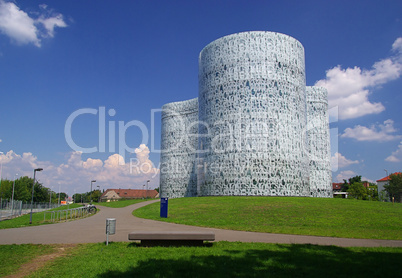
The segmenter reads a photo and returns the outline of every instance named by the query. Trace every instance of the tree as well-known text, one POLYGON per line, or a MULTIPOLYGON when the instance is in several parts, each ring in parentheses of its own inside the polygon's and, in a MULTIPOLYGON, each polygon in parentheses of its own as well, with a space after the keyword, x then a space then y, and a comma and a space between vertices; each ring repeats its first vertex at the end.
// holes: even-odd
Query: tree
POLYGON ((344 179, 344 183, 342 185, 342 191, 344 192, 348 192, 350 185, 352 185, 354 183, 359 183, 363 182, 361 180, 361 176, 354 176, 356 177, 352 177, 348 179, 348 181, 344 179))
POLYGON ((92 199, 94 202, 98 202, 98 201, 100 198, 102 194, 103 193, 99 190, 94 190, 92 193, 92 199))
POLYGON ((349 188, 349 184, 347 180, 344 179, 343 181, 344 181, 342 185, 341 186, 341 191, 343 192, 347 192, 349 188))
POLYGON ((67 196, 68 197, 66 193, 62 192, 60 192, 60 201, 65 200, 66 200, 67 196))
POLYGON ((368 198, 368 192, 367 188, 364 187, 363 183, 359 182, 355 182, 349 186, 348 193, 348 198, 354 198, 360 200, 367 200, 368 198))
POLYGON ((378 193, 378 188, 376 184, 372 183, 370 183, 370 185, 368 189, 368 192, 369 200, 374 201, 378 201, 379 198, 378 193))
MULTIPOLYGON (((0 197, 4 199, 12 199, 13 184, 14 186, 14 200, 17 200, 25 202, 30 202, 31 200, 32 193, 33 179, 29 177, 25 176, 15 180, 15 185, 13 180, 2 180, 0 192, 0 197)), ((50 195, 51 191, 50 189, 45 187, 40 183, 36 182, 34 186, 34 202, 49 202, 50 195)))
POLYGON ((350 185, 354 183, 360 183, 362 182, 361 177, 362 176, 357 176, 353 177, 348 179, 350 180, 348 180, 350 185))
POLYGON ((80 203, 85 200, 84 195, 84 194, 77 193, 73 195, 74 204, 75 203, 80 203))
POLYGON ((385 191, 387 192, 391 199, 391 201, 393 196, 396 202, 402 202, 402 174, 398 173, 400 174, 391 174, 390 177, 389 184, 384 186, 385 191))
POLYGON ((0 195, 1 198, 4 199, 11 199, 11 194, 12 196, 11 190, 12 192, 13 181, 3 179, 1 182, 0 195))
POLYGON ((25 185, 24 186, 23 178, 21 178, 15 181, 14 199, 17 200, 21 201, 26 202, 30 201, 31 195, 29 188, 25 185))

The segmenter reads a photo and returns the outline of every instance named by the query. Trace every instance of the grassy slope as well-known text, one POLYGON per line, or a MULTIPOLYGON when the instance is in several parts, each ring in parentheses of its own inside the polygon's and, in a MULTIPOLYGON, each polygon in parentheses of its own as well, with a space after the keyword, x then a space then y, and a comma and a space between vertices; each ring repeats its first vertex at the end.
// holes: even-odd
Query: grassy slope
POLYGON ((6 275, 9 275, 16 272, 21 265, 29 261, 38 256, 50 253, 53 251, 53 247, 50 245, 42 245, 25 244, 21 245, 0 245, 0 262, 1 260, 0 269, 0 276, 2 277, 6 275))
POLYGON ((342 248, 330 246, 298 245, 281 245, 258 243, 235 243, 221 242, 215 243, 210 247, 186 247, 168 248, 162 247, 144 248, 132 243, 125 243, 117 242, 105 247, 104 243, 80 245, 74 249, 71 255, 62 258, 58 258, 32 276, 33 277, 156 277, 288 277, 320 277, 324 275, 330 277, 390 277, 400 272, 399 265, 402 260, 402 248, 342 248))
POLYGON ((346 199, 308 198, 296 197, 292 198, 286 197, 200 197, 196 198, 169 199, 169 217, 165 219, 159 217, 159 203, 152 204, 134 211, 134 215, 139 217, 190 225, 249 231, 338 237, 382 239, 395 239, 402 240, 402 204, 362 201, 346 199))
MULTIPOLYGON (((46 212, 36 212, 38 213, 33 213, 32 218, 32 224, 29 224, 30 216, 30 214, 26 214, 9 220, 4 220, 0 222, 0 229, 14 228, 30 226, 36 226, 46 224, 50 224, 49 222, 45 223, 43 223, 44 217, 44 213, 46 212)), ((70 204, 72 205, 65 206, 61 206, 57 208, 49 210, 47 211, 52 211, 63 210, 80 207, 83 205, 79 204, 70 204)), ((47 219, 51 218, 47 215, 47 219)))

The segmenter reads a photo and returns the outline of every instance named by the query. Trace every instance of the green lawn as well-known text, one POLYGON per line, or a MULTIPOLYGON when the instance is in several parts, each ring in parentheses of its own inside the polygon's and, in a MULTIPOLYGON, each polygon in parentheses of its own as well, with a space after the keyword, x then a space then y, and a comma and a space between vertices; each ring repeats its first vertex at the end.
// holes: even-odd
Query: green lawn
POLYGON ((189 225, 246 231, 308 235, 353 238, 386 239, 393 239, 402 240, 402 204, 353 200, 349 199, 340 199, 289 197, 197 197, 193 198, 169 199, 169 213, 167 219, 159 217, 160 204, 156 203, 140 208, 132 213, 136 216, 151 219, 189 225))
MULTIPOLYGON (((0 229, 16 228, 30 226, 36 226, 45 224, 49 224, 52 222, 44 222, 44 216, 45 212, 36 212, 38 213, 33 213, 32 218, 32 224, 29 224, 30 216, 30 214, 26 214, 12 219, 0 221, 0 229)), ((80 204, 72 204, 70 205, 60 206, 60 207, 52 209, 46 211, 51 211, 64 210, 73 208, 82 207, 82 205, 80 204)), ((47 219, 50 217, 48 215, 47 219)))
POLYGON ((97 206, 104 206, 114 208, 119 208, 128 206, 134 204, 146 201, 152 200, 154 199, 133 199, 129 200, 124 200, 109 202, 105 202, 93 203, 97 206))
POLYGON ((1 260, 0 269, 0 276, 2 277, 6 275, 9 275, 16 272, 21 265, 29 261, 38 256, 50 253, 55 249, 50 245, 41 245, 25 244, 23 245, 0 245, 0 262, 1 260))
MULTIPOLYGON (((105 243, 79 245, 69 251, 69 255, 57 258, 29 277, 164 277, 171 278, 184 277, 309 277, 370 277, 396 277, 400 271, 400 263, 402 259, 402 248, 344 248, 329 246, 272 244, 258 243, 240 243, 218 242, 209 247, 159 247, 147 248, 139 247, 134 243, 117 242, 105 247, 105 243)), ((5 267, 4 260, 0 267, 2 274, 5 267)), ((8 262, 17 255, 9 254, 8 262)), ((0 253, 3 253, 5 246, 0 246, 0 253)), ((16 247, 25 248, 24 244, 16 247)))

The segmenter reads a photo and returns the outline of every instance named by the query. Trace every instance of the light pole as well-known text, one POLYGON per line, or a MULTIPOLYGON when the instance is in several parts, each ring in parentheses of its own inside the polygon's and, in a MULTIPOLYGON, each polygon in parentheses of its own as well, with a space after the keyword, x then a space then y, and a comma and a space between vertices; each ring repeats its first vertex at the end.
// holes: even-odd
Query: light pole
MULTIPOLYGON (((2 161, 1 159, 0 165, 1 169, 0 167, 0 189, 1 191, 1 187, 2 175, 2 167, 3 169, 2 165, 2 161)), ((0 151, 0 155, 3 155, 5 153, 1 152, 0 151)))
POLYGON ((147 180, 147 188, 146 195, 146 199, 148 199, 148 194, 149 184, 150 180, 147 180))
POLYGON ((59 184, 59 188, 58 201, 58 206, 60 206, 60 182, 59 184))
POLYGON ((52 190, 53 186, 50 191, 50 195, 49 208, 51 208, 51 200, 52 194, 52 190))
MULTIPOLYGON (((12 209, 11 218, 13 215, 13 211, 14 205, 13 200, 14 202, 14 195, 15 181, 15 176, 14 179, 13 183, 12 198, 12 209)), ((15 175, 18 176, 18 174, 15 175)))
POLYGON ((33 206, 34 189, 35 181, 36 172, 38 171, 42 171, 44 169, 40 168, 36 168, 38 169, 34 169, 34 176, 32 190, 31 205, 30 220, 29 224, 32 224, 32 220, 33 206))
POLYGON ((90 204, 92 204, 92 185, 95 181, 96 183, 96 180, 92 180, 91 183, 90 199, 90 204))
MULTIPOLYGON (((97 186, 99 193, 100 191, 100 186, 97 186)), ((100 197, 98 197, 98 204, 100 200, 99 201, 100 197)))

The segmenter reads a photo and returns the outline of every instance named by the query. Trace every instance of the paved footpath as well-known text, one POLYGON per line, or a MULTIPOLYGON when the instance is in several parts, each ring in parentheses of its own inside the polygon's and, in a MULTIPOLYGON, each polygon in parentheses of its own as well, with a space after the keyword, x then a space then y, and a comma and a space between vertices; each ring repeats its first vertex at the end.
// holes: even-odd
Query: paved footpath
POLYGON ((4 229, 0 230, 0 244, 21 244, 25 243, 42 244, 69 243, 83 243, 106 242, 106 218, 116 218, 116 235, 109 235, 109 241, 128 241, 128 233, 132 231, 213 231, 216 236, 216 241, 264 242, 269 243, 305 244, 332 245, 344 247, 354 246, 369 247, 377 247, 381 246, 396 247, 402 247, 402 241, 398 240, 349 239, 345 238, 322 237, 310 236, 263 233, 248 232, 197 227, 163 222, 143 219, 132 216, 132 211, 136 209, 159 200, 154 200, 136 204, 123 208, 111 208, 99 206, 100 211, 96 215, 82 219, 68 222, 38 226, 8 229, 4 229))

